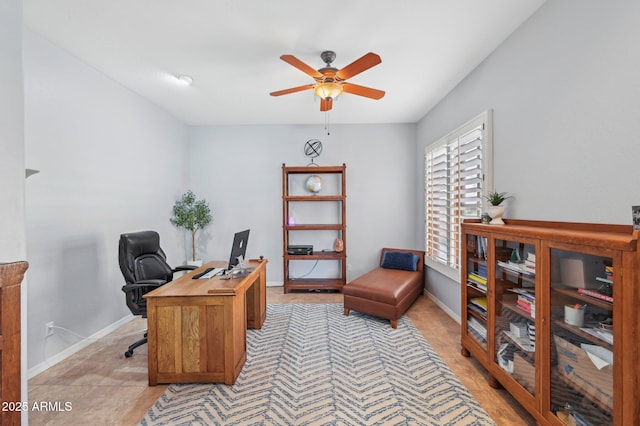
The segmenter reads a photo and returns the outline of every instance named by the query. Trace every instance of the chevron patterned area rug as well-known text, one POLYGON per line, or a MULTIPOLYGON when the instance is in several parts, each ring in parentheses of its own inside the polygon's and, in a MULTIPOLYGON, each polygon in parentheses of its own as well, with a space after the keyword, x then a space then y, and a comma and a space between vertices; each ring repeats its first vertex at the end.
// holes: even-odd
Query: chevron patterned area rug
POLYGON ((266 322, 261 330, 247 330, 247 361, 235 385, 213 384, 170 385, 141 421, 141 425, 454 425, 493 425, 495 424, 405 315, 399 320, 397 329, 392 329, 388 322, 353 312, 347 317, 343 315, 343 306, 338 304, 322 305, 318 304, 290 305, 268 305, 266 322))

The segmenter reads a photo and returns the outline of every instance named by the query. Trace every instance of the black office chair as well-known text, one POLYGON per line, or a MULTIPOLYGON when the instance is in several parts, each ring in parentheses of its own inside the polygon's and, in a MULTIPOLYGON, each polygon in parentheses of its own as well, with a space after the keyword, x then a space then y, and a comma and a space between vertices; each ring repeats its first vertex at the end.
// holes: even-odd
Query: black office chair
MULTIPOLYGON (((142 231, 138 232, 121 234, 119 244, 119 264, 126 283, 121 290, 125 292, 127 305, 134 315, 140 315, 145 319, 147 315, 147 309, 146 300, 143 296, 150 291, 172 281, 174 272, 193 270, 197 266, 183 265, 173 269, 166 263, 166 256, 159 244, 159 234, 154 231, 142 231)), ((145 332, 144 337, 128 347, 125 357, 131 357, 135 348, 147 343, 147 333, 145 332)))

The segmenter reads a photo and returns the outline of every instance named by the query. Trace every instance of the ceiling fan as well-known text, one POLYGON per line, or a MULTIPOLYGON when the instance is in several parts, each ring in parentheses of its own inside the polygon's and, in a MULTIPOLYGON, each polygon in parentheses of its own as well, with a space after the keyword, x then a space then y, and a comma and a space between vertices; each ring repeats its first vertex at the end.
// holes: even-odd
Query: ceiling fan
POLYGON ((344 92, 353 94, 373 99, 380 99, 385 95, 384 91, 349 83, 346 80, 380 63, 381 59, 377 54, 370 52, 339 70, 331 65, 337 55, 332 51, 323 51, 320 56, 325 63, 325 67, 315 70, 303 62, 292 55, 283 55, 279 58, 314 78, 316 83, 291 88, 270 93, 271 96, 279 96, 306 90, 313 89, 316 95, 320 96, 320 111, 326 111, 331 110, 334 99, 344 92))

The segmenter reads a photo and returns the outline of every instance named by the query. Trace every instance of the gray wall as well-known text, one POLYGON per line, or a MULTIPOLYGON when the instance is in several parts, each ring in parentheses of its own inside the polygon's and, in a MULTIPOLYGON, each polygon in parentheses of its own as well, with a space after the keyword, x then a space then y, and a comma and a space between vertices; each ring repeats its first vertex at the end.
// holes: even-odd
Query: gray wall
POLYGON ((27 180, 26 197, 27 249, 30 264, 28 294, 28 366, 37 370, 48 360, 82 340, 78 335, 87 337, 99 332, 129 314, 121 288, 124 283, 117 263, 119 233, 147 229, 157 230, 171 263, 183 262, 181 235, 168 221, 173 201, 187 185, 187 127, 154 105, 116 83, 31 31, 25 29, 24 51, 26 164, 41 171, 27 180), (45 337, 45 324, 48 320, 71 331, 56 329, 54 336, 45 337))
MULTIPOLYGON (((493 108, 494 126, 494 188, 515 195, 508 204, 505 217, 527 219, 630 224, 631 206, 640 204, 640 195, 636 187, 640 174, 637 161, 640 156, 640 51, 637 44, 640 36, 637 20, 640 15, 640 2, 627 0, 613 2, 566 0, 546 2, 537 12, 417 124, 417 163, 421 164, 424 147, 485 109, 493 108)), ((431 270, 429 270, 427 289, 459 316, 460 292, 458 284, 431 270)), ((423 183, 417 195, 423 197, 423 183)), ((415 225, 425 227, 420 219, 415 225)))
MULTIPOLYGON (((24 200, 25 178, 23 108, 22 30, 22 2, 18 0, 5 0, 0 3, 0 94, 0 156, 0 263, 5 263, 26 260, 24 200)), ((22 300, 21 309, 22 325, 27 324, 26 297, 26 279, 22 287, 22 300)), ((26 333, 22 332, 22 371, 26 370, 26 333)), ((26 374, 22 376, 22 400, 27 401, 27 385, 26 374)), ((23 413, 23 418, 26 422, 27 414, 23 413)))
POLYGON ((0 262, 13 262, 25 259, 24 197, 25 175, 24 151, 22 49, 22 7, 20 1, 9 0, 0 4, 0 94, 0 147, 1 151, 0 158, 0 262))
POLYGON ((415 139, 415 124, 396 124, 392 125, 331 125, 331 136, 326 135, 322 125, 312 126, 221 126, 192 128, 190 136, 190 180, 192 189, 199 196, 207 199, 214 211, 214 221, 203 234, 200 243, 204 259, 228 259, 234 231, 251 228, 247 257, 263 255, 268 258, 267 279, 271 284, 282 284, 282 165, 305 165, 310 162, 303 152, 304 142, 315 137, 323 142, 323 153, 314 161, 321 165, 347 165, 347 252, 349 269, 346 278, 358 276, 376 265, 381 247, 421 248, 421 243, 415 247, 417 201, 415 196, 417 184, 415 177, 418 173, 413 158, 415 139))

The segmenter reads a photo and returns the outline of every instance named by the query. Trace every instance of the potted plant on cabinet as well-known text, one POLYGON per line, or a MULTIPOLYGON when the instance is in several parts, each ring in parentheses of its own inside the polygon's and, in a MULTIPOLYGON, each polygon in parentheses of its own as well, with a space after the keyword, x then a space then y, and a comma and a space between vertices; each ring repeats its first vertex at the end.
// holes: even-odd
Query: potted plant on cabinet
POLYGON ((197 232, 205 227, 212 222, 212 217, 210 208, 205 199, 198 200, 192 191, 188 190, 173 206, 173 215, 170 219, 170 222, 177 227, 185 229, 191 232, 192 260, 187 262, 192 265, 201 266, 203 260, 196 260, 195 240, 197 232))
POLYGON ((500 205, 507 199, 512 197, 505 192, 500 192, 494 191, 490 193, 484 198, 489 202, 488 213, 491 218, 490 224, 504 224, 502 217, 504 213, 504 206, 500 205))

